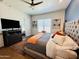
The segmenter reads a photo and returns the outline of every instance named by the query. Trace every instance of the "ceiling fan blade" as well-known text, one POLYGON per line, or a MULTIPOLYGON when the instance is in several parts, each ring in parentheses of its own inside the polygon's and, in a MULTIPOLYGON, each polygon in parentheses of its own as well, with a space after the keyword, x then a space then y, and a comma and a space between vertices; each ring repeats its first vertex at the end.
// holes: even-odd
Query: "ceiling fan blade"
POLYGON ((21 0, 24 2, 31 5, 32 4, 24 0, 21 0))
POLYGON ((34 4, 34 0, 30 0, 32 1, 32 4, 34 4))
POLYGON ((36 5, 43 3, 43 1, 40 2, 33 4, 36 5))

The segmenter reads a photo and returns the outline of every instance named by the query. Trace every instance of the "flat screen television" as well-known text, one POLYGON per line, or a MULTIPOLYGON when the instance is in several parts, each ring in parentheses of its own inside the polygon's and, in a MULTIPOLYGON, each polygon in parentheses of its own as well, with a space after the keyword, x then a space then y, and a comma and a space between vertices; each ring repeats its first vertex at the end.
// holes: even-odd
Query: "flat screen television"
POLYGON ((14 20, 6 19, 1 18, 1 21, 2 29, 15 28, 20 28, 20 24, 19 21, 14 20))

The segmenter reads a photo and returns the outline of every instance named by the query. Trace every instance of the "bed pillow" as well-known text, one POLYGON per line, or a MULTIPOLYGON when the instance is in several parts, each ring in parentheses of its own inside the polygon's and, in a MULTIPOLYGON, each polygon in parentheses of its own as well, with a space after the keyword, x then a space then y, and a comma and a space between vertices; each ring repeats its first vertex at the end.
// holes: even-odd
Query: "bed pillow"
POLYGON ((57 35, 55 35, 52 41, 57 44, 62 46, 64 41, 65 41, 65 36, 57 35))
POLYGON ((66 47, 66 49, 77 50, 75 49, 79 48, 76 42, 73 41, 73 39, 66 35, 65 38, 66 39, 64 43, 63 44, 64 47, 66 47))

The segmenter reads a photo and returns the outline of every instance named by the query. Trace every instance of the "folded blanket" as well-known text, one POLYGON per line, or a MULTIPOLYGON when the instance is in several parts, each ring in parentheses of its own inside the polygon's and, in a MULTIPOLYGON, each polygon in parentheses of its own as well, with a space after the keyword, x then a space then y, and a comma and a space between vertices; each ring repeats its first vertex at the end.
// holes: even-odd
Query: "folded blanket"
POLYGON ((28 43, 36 44, 39 38, 43 36, 45 34, 41 32, 37 34, 28 39, 27 42, 28 43))

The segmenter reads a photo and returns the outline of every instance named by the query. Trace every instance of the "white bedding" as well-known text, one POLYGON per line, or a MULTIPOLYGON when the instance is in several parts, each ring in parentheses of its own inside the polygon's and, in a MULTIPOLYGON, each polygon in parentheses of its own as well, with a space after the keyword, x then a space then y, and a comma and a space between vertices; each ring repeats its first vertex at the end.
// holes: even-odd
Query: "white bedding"
POLYGON ((64 41, 63 45, 61 46, 55 43, 52 41, 53 39, 51 38, 49 39, 49 41, 47 42, 47 45, 46 45, 46 54, 49 57, 54 59, 76 59, 77 58, 77 55, 76 52, 73 51, 71 51, 74 50, 74 47, 76 49, 78 48, 78 45, 71 39, 68 36, 65 36, 66 40, 64 41), (68 45, 67 42, 68 42, 68 45), (68 46, 69 45, 69 46, 68 46))
POLYGON ((50 39, 47 44, 46 47, 46 55, 51 58, 55 58, 56 52, 55 54, 56 51, 56 47, 55 49, 56 46, 54 45, 56 44, 51 41, 53 39, 50 39))

